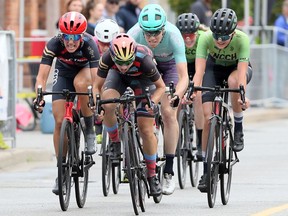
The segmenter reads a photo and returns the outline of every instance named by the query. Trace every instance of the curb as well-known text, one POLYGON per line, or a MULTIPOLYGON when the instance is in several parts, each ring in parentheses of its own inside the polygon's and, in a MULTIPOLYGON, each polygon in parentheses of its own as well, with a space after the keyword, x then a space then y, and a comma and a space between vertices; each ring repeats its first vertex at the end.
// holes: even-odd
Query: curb
POLYGON ((53 157, 54 153, 52 151, 45 149, 32 149, 22 148, 24 149, 18 148, 14 148, 16 149, 12 149, 0 151, 0 159, 1 163, 0 164, 0 170, 2 169, 22 163, 28 162, 43 161, 52 161, 54 156, 53 157))

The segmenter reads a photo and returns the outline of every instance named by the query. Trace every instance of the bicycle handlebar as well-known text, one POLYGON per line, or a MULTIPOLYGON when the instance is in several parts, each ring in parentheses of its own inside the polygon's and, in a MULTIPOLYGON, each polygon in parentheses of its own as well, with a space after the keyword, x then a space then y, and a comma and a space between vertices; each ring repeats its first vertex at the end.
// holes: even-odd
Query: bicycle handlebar
POLYGON ((211 87, 194 86, 194 82, 192 80, 189 84, 189 86, 187 94, 187 99, 191 99, 190 98, 194 91, 207 91, 217 93, 232 92, 241 94, 240 95, 241 101, 242 101, 244 105, 245 102, 245 93, 244 86, 242 85, 238 86, 240 87, 236 89, 228 88, 223 88, 219 86, 211 87))
POLYGON ((119 98, 114 98, 102 100, 101 101, 100 94, 96 94, 96 110, 98 114, 101 112, 99 112, 101 109, 101 105, 105 104, 114 103, 118 103, 122 104, 131 102, 136 100, 137 99, 145 99, 149 102, 147 103, 150 109, 152 106, 151 95, 148 88, 145 89, 145 94, 139 95, 135 95, 125 94, 123 95, 119 98))

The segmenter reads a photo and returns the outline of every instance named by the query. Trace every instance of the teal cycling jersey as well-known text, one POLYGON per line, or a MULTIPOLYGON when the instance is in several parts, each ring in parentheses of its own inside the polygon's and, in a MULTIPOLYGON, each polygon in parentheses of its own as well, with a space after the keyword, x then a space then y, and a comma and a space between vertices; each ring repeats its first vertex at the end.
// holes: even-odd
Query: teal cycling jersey
POLYGON ((235 30, 235 33, 227 47, 220 49, 215 46, 214 39, 212 35, 212 33, 209 29, 209 31, 202 34, 201 35, 198 42, 196 53, 196 58, 207 58, 208 54, 212 57, 215 62, 216 65, 228 66, 237 64, 239 62, 249 62, 250 54, 250 46, 249 37, 243 32, 239 30, 235 30))
POLYGON ((200 35, 204 33, 204 31, 200 30, 197 31, 196 41, 194 45, 192 46, 194 47, 187 48, 189 47, 185 47, 185 51, 186 57, 188 63, 194 63, 196 58, 196 51, 200 35))
POLYGON ((163 38, 162 40, 157 47, 154 48, 150 47, 145 38, 143 32, 138 23, 133 26, 127 33, 128 34, 134 38, 136 42, 144 45, 149 47, 152 50, 155 60, 161 62, 167 62, 175 58, 175 63, 186 62, 185 49, 185 45, 181 34, 179 30, 176 26, 169 22, 167 22, 164 28, 165 29, 163 38))

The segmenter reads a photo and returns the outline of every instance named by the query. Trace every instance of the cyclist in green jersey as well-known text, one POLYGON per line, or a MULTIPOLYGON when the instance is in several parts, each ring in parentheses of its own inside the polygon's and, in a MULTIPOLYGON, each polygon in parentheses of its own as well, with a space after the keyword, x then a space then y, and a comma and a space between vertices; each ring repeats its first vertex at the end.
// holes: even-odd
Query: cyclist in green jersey
MULTIPOLYGON (((214 13, 211 19, 210 30, 200 36, 196 53, 196 72, 193 80, 196 86, 214 87, 216 85, 223 85, 223 80, 227 81, 230 88, 239 88, 239 85, 243 85, 245 89, 252 77, 252 69, 249 63, 250 52, 249 39, 247 35, 243 32, 236 30, 237 24, 237 17, 234 11, 228 8, 221 8, 214 13)), ((245 99, 245 104, 243 104, 238 93, 231 93, 231 101, 234 118, 234 142, 232 147, 235 152, 241 151, 244 147, 244 139, 242 121, 243 123, 243 111, 249 107, 249 98, 245 99)), ((204 92, 202 95, 202 99, 204 116, 204 125, 202 139, 202 151, 203 157, 205 157, 209 130, 209 118, 211 117, 212 109, 212 105, 215 95, 209 92, 204 92)), ((204 160, 204 173, 199 182, 198 189, 202 192, 207 192, 206 174, 207 170, 207 166, 204 160)), ((198 92, 191 95, 196 98, 196 94, 202 94, 198 92)))
MULTIPOLYGON (((204 28, 200 26, 200 22, 196 14, 190 13, 184 13, 182 14, 178 15, 176 25, 180 31, 182 35, 185 45, 185 49, 189 79, 192 80, 195 74, 195 66, 196 50, 199 38, 202 33, 204 33, 204 28)), ((204 119, 202 107, 200 93, 194 100, 194 111, 196 130, 197 156, 197 160, 202 161, 202 152, 201 147, 202 137, 203 123, 204 119)), ((189 103, 189 101, 186 101, 184 96, 183 101, 185 103, 189 103)))

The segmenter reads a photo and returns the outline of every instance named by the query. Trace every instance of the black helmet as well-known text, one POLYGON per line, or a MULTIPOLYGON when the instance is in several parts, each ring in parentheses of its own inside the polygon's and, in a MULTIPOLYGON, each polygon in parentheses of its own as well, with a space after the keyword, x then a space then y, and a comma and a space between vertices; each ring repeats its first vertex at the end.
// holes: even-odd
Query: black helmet
POLYGON ((198 30, 200 23, 200 22, 196 14, 190 13, 182 13, 184 14, 179 15, 177 19, 176 25, 178 29, 179 29, 181 33, 194 33, 198 30))
POLYGON ((222 9, 218 9, 213 15, 211 19, 210 28, 213 33, 221 35, 228 35, 232 33, 236 29, 237 25, 237 18, 236 14, 232 9, 226 8, 220 8, 222 9))

